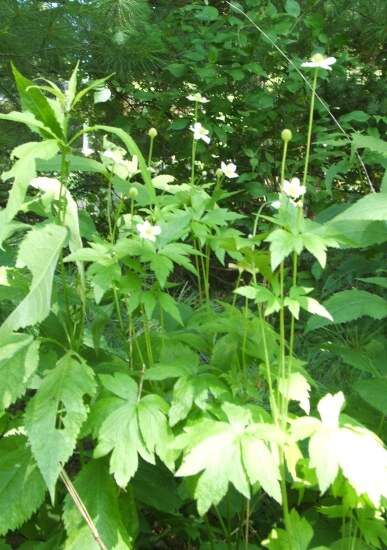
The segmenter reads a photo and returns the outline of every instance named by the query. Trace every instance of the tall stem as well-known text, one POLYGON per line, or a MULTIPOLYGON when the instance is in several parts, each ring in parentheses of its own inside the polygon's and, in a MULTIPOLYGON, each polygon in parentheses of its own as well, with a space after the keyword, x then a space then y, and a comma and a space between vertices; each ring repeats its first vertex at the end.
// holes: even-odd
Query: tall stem
POLYGON ((150 136, 149 152, 148 155, 148 169, 151 165, 152 157, 153 153, 154 141, 154 137, 150 136))
MULTIPOLYGON (((195 165, 196 157, 197 141, 193 135, 192 145, 191 166, 191 183, 192 187, 194 185, 195 177, 195 165)), ((196 101, 195 106, 194 124, 197 123, 198 119, 198 113, 199 103, 197 102, 196 101)))
POLYGON ((312 133, 314 113, 315 100, 317 83, 318 73, 318 67, 315 70, 313 82, 312 87, 312 93, 310 105, 309 118, 307 138, 305 159, 303 179, 302 184, 305 185, 307 180, 309 164, 311 144, 312 133))

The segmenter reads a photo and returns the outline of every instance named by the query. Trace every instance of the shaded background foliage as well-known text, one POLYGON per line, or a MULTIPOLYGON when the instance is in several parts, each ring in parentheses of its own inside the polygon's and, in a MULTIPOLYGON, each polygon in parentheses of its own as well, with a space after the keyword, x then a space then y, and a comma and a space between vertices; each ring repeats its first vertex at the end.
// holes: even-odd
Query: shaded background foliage
MULTIPOLYGON (((304 150, 303 130, 305 125, 308 90, 298 73, 249 21, 224 1, 209 2, 125 0, 64 0, 53 2, 33 0, 4 0, 0 6, 0 91, 3 110, 15 108, 17 103, 9 65, 12 59, 22 72, 33 79, 40 75, 57 80, 65 80, 78 59, 84 78, 98 78, 114 72, 110 84, 113 94, 112 102, 96 108, 83 105, 83 116, 89 116, 92 122, 104 120, 129 130, 139 142, 144 144, 147 129, 153 125, 159 130, 158 153, 167 163, 173 153, 180 160, 172 166, 174 174, 183 179, 188 175, 185 165, 190 153, 190 141, 187 137, 192 111, 184 96, 195 87, 211 99, 203 119, 213 138, 211 147, 199 151, 199 158, 206 163, 215 155, 235 160, 244 175, 236 185, 244 202, 260 196, 274 184, 280 155, 280 131, 285 125, 294 131, 290 169, 294 174, 301 169, 304 150)), ((235 4, 243 9, 297 65, 314 51, 319 50, 339 57, 334 73, 321 84, 319 91, 347 132, 358 130, 377 136, 385 132, 387 103, 383 89, 386 64, 385 52, 387 7, 384 1, 282 1, 247 0, 235 4)), ((349 147, 324 108, 320 105, 315 132, 315 199, 321 204, 332 195, 332 182, 349 191, 355 179, 359 185, 357 191, 366 190, 364 178, 357 164, 349 161, 349 147)), ((20 130, 2 122, 0 145, 8 149, 18 142, 20 130)), ((381 178, 380 160, 367 152, 365 160, 376 187, 381 178)))

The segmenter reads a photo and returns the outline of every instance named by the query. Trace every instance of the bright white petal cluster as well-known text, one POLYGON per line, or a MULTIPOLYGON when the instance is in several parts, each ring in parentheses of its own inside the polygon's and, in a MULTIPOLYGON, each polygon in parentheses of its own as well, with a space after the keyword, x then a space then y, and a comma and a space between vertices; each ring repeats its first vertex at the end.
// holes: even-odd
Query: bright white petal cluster
POLYGON ((209 144, 211 140, 209 136, 208 137, 209 131, 205 128, 203 127, 201 123, 197 122, 192 126, 190 126, 190 130, 193 132, 195 141, 196 140, 201 140, 208 144, 209 144))
POLYGON ((141 238, 149 241, 154 242, 156 241, 156 237, 161 234, 161 229, 159 225, 153 225, 147 220, 142 223, 137 225, 137 230, 141 238))
POLYGON ((237 168, 237 166, 233 163, 225 164, 222 160, 221 165, 221 170, 224 175, 228 178, 230 178, 230 179, 239 177, 238 173, 236 172, 237 168))
POLYGON ((326 57, 319 53, 317 53, 312 56, 310 61, 304 62, 301 67, 312 68, 318 68, 326 70, 332 70, 332 65, 336 62, 336 58, 334 57, 326 57))
POLYGON ((187 99, 194 102, 204 104, 209 102, 209 100, 205 97, 203 96, 199 93, 194 93, 196 94, 191 94, 187 96, 187 99))
POLYGON ((292 199, 296 200, 303 196, 304 195, 306 191, 306 187, 302 185, 301 184, 300 179, 296 177, 295 177, 290 180, 291 181, 285 180, 283 182, 283 191, 286 195, 292 199))
POLYGON ((321 421, 317 424, 309 443, 310 465, 316 469, 320 489, 323 493, 335 479, 340 469, 359 495, 366 494, 375 506, 379 508, 382 497, 387 497, 387 452, 384 448, 382 442, 371 432, 365 429, 351 426, 339 427, 339 420, 340 411, 344 403, 344 396, 341 391, 334 395, 328 394, 321 399, 318 405, 321 421))

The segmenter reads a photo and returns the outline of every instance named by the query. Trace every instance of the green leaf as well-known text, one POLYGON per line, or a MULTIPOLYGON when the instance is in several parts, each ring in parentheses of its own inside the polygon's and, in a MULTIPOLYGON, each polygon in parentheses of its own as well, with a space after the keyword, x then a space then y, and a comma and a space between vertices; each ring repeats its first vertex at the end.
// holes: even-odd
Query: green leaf
POLYGON ((346 221, 346 222, 359 220, 382 221, 387 221, 387 193, 371 193, 360 199, 346 209, 331 220, 328 224, 334 224, 335 222, 346 221))
POLYGON ((387 277, 367 277, 365 278, 359 278, 357 279, 361 281, 369 284, 373 284, 383 288, 387 288, 387 277))
POLYGON ((45 159, 49 159, 57 153, 58 147, 56 140, 46 140, 38 142, 28 142, 15 148, 12 152, 12 156, 18 159, 10 170, 2 174, 3 181, 13 178, 14 180, 9 196, 4 214, 9 222, 11 221, 20 209, 24 202, 29 183, 37 175, 36 168, 36 162, 38 158, 45 159))
POLYGON ((13 111, 9 113, 0 113, 0 120, 5 120, 7 121, 20 123, 24 124, 33 131, 38 132, 39 134, 39 130, 44 130, 45 133, 50 133, 50 130, 39 120, 30 112, 25 112, 13 111))
MULTIPOLYGON (((132 540, 127 528, 128 512, 125 506, 121 509, 119 489, 115 485, 107 470, 105 460, 93 460, 86 465, 77 476, 74 482, 75 487, 91 518, 97 530, 102 541, 109 550, 128 550, 132 548, 132 540)), ((99 550, 100 546, 96 543, 90 530, 68 494, 65 500, 63 519, 67 534, 67 539, 64 546, 64 550, 99 550)))
POLYGON ((266 241, 270 242, 271 262, 271 267, 273 272, 289 254, 295 250, 300 251, 299 246, 300 248, 299 238, 288 232, 282 229, 275 229, 266 239, 266 241))
MULTIPOLYGON (((293 550, 310 550, 310 543, 314 534, 313 529, 309 523, 305 518, 300 516, 296 510, 292 509, 288 518, 291 534, 282 529, 273 529, 264 545, 266 547, 270 550, 288 550, 290 547, 293 550), (289 537, 291 535, 291 542, 290 544, 289 537)), ((327 547, 318 547, 313 550, 328 550, 327 547)))
POLYGON ((317 259, 320 264, 322 268, 325 268, 326 262, 326 246, 324 240, 319 236, 312 233, 306 233, 302 235, 303 244, 305 248, 317 259))
MULTIPOLYGON (((355 289, 341 291, 335 294, 325 301, 323 305, 333 317, 333 323, 338 324, 352 321, 364 316, 369 316, 378 320, 385 318, 387 315, 387 301, 379 296, 366 291, 355 289)), ((307 322, 306 331, 308 332, 332 323, 327 319, 322 319, 312 318, 307 322)))
MULTIPOLYGON (((95 457, 101 457, 111 452, 110 463, 110 470, 119 486, 125 488, 127 484, 136 471, 138 466, 138 453, 141 448, 140 434, 136 415, 137 393, 137 386, 133 380, 128 376, 123 374, 117 374, 114 376, 105 377, 111 379, 111 383, 116 383, 122 385, 126 392, 126 397, 117 396, 114 401, 115 403, 115 409, 110 412, 102 424, 98 434, 98 444, 95 450, 95 457)), ((144 460, 150 457, 145 453, 144 460)))
POLYGON ((176 473, 177 476, 191 476, 203 472, 198 481, 195 491, 199 515, 202 515, 207 512, 211 505, 217 505, 226 494, 230 482, 242 494, 248 499, 250 495, 249 485, 242 462, 241 451, 239 439, 240 434, 229 423, 210 421, 206 423, 200 423, 191 428, 186 428, 186 440, 190 442, 184 456, 182 464, 176 473))
POLYGON ((39 343, 33 339, 31 335, 16 333, 5 333, 0 336, 0 413, 7 408, 24 394, 28 381, 37 368, 39 357, 38 353, 39 349, 39 343))
POLYGON ((23 76, 12 63, 12 69, 18 91, 23 109, 30 112, 56 135, 62 139, 64 139, 63 132, 49 103, 46 97, 42 93, 34 84, 34 83, 23 76))
POLYGON ((278 460, 265 443, 256 437, 246 434, 242 440, 242 453, 243 463, 247 473, 249 480, 252 485, 259 482, 266 493, 280 503, 282 502, 281 491, 279 482, 280 476, 278 460))
POLYGON ((51 498, 54 502, 56 481, 63 466, 73 453, 80 429, 87 416, 87 408, 84 402, 84 395, 93 395, 95 388, 95 384, 93 372, 86 364, 81 364, 71 355, 67 354, 58 361, 57 365, 45 376, 39 389, 28 405, 25 418, 25 425, 32 452, 50 492, 51 498))
POLYGON ((354 384, 354 388, 367 403, 378 410, 384 415, 387 416, 387 378, 374 378, 376 379, 364 380, 360 380, 354 384))
POLYGON ((183 326, 183 322, 181 316, 181 315, 176 302, 169 294, 165 293, 159 293, 159 301, 160 307, 176 321, 183 326))
POLYGON ((373 136, 364 135, 360 134, 353 134, 352 142, 352 146, 354 150, 361 148, 365 148, 377 153, 384 155, 382 156, 387 156, 387 142, 373 136))
POLYGON ((199 20, 204 21, 214 21, 218 18, 219 14, 218 9, 212 6, 204 6, 198 13, 196 16, 199 20))
POLYGON ((111 398, 107 404, 108 410, 106 417, 98 431, 98 444, 94 454, 98 458, 111 452, 110 463, 110 470, 119 486, 125 488, 137 470, 139 461, 138 455, 151 464, 155 462, 155 452, 167 465, 171 465, 170 456, 167 446, 170 439, 166 417, 167 405, 159 396, 149 395, 138 401, 138 390, 137 385, 127 374, 117 373, 113 376, 105 375, 101 378, 105 387, 117 397, 111 398))
POLYGON ((297 17, 300 15, 301 11, 299 3, 295 0, 286 0, 285 7, 286 12, 293 17, 297 17))
POLYGON ((32 282, 27 295, 3 323, 0 330, 15 330, 42 322, 48 315, 51 308, 51 298, 53 278, 60 252, 65 243, 67 236, 67 230, 63 227, 56 225, 50 224, 40 228, 31 230, 21 244, 18 252, 17 267, 25 266, 32 272, 32 282))
POLYGON ((44 500, 46 489, 45 484, 30 451, 26 438, 21 436, 3 437, 0 441, 0 536, 8 532, 8 531, 18 529, 38 509, 44 500))
POLYGON ((168 277, 173 270, 173 265, 172 261, 168 258, 159 254, 153 256, 150 263, 150 267, 154 272, 158 281, 159 281, 161 288, 163 288, 167 281, 168 277))

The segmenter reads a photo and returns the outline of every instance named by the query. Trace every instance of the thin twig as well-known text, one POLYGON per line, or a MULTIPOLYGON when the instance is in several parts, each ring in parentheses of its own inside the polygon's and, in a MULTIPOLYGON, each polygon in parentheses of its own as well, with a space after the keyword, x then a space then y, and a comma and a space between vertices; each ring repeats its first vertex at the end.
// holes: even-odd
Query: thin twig
POLYGON ((78 510, 88 526, 91 532, 94 539, 101 550, 108 550, 108 549, 103 542, 96 527, 85 506, 79 494, 64 469, 60 472, 60 476, 69 494, 78 510))

